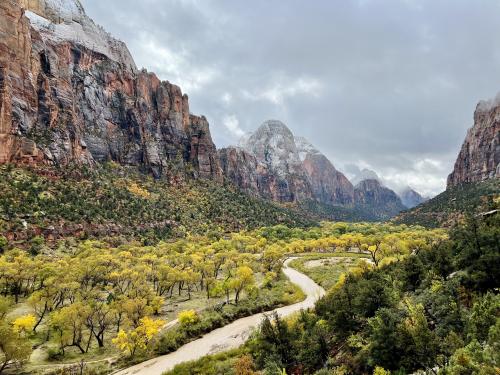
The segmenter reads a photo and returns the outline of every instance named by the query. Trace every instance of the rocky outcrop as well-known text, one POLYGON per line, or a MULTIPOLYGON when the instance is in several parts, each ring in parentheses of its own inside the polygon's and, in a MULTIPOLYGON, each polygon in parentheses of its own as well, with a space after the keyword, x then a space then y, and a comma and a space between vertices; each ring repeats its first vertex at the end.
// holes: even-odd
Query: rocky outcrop
POLYGON ((455 164, 453 172, 448 177, 447 184, 448 188, 467 182, 476 182, 488 179, 500 177, 500 93, 496 98, 488 101, 481 101, 477 107, 474 116, 474 126, 468 130, 466 137, 455 164))
POLYGON ((280 121, 270 120, 265 122, 253 133, 241 139, 239 148, 229 148, 220 151, 221 164, 226 177, 241 189, 254 195, 282 202, 298 202, 311 199, 330 205, 346 205, 353 204, 354 198, 354 193, 352 185, 343 174, 336 170, 330 161, 305 139, 301 137, 295 137, 288 127, 280 121))
POLYGON ((381 179, 375 171, 369 169, 363 168, 365 169, 359 170, 356 174, 351 180, 351 182, 354 186, 365 180, 376 180, 380 182, 383 186, 383 184, 381 179))
POLYGON ((408 208, 412 208, 417 206, 422 203, 426 202, 429 198, 426 198, 421 195, 410 187, 407 187, 407 188, 400 192, 399 195, 404 206, 408 208))
POLYGON ((221 167, 223 171, 224 176, 242 191, 253 196, 257 196, 262 195, 262 191, 259 188, 258 182, 259 176, 257 172, 258 164, 255 156, 249 153, 243 149, 238 147, 229 147, 218 150, 221 167))
POLYGON ((355 186, 354 191, 354 198, 357 206, 366 211, 370 211, 373 217, 376 217, 380 219, 386 219, 391 217, 402 211, 406 208, 402 203, 401 200, 395 192, 388 188, 381 185, 379 181, 375 179, 368 179, 362 181, 355 186))
POLYGON ((91 165, 102 162, 113 161, 126 165, 138 166, 159 176, 185 174, 222 181, 222 174, 216 149, 211 137, 207 119, 190 114, 188 98, 179 87, 167 82, 162 82, 152 73, 138 71, 125 45, 113 38, 86 16, 78 0, 22 0, 25 10, 14 0, 4 0, 0 5, 0 128, 0 163, 46 163, 61 165, 72 163, 91 165))
POLYGON ((254 156, 258 166, 255 170, 256 178, 259 182, 258 189, 261 196, 281 202, 291 202, 300 201, 313 198, 311 186, 306 173, 301 162, 293 134, 282 122, 275 120, 270 120, 262 124, 257 131, 248 137, 241 144, 242 148, 249 154, 254 156))
POLYGON ((301 137, 295 138, 300 159, 301 158, 303 167, 307 174, 315 199, 322 203, 330 205, 352 205, 354 202, 354 190, 353 186, 345 176, 335 168, 328 158, 317 150, 305 139, 301 137))

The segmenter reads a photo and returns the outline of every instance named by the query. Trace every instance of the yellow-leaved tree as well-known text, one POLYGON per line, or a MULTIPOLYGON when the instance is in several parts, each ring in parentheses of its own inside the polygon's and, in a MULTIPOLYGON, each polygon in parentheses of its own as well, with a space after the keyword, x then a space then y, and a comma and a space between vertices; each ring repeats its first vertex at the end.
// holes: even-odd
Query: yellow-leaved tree
POLYGON ((384 368, 377 366, 374 371, 373 374, 374 375, 389 375, 391 374, 390 371, 384 369, 384 368))
POLYGON ((117 336, 112 341, 115 346, 125 354, 129 354, 132 358, 138 351, 146 351, 152 348, 150 346, 166 322, 162 320, 155 320, 148 317, 140 319, 139 325, 135 328, 127 331, 124 330, 120 330, 117 336))
POLYGON ((178 319, 181 326, 189 326, 199 321, 199 317, 195 310, 184 310, 186 311, 181 311, 178 315, 178 319))
POLYGON ((36 318, 32 315, 26 315, 24 316, 18 317, 18 318, 14 320, 12 324, 14 332, 21 335, 25 335, 26 334, 32 330, 36 323, 36 318))

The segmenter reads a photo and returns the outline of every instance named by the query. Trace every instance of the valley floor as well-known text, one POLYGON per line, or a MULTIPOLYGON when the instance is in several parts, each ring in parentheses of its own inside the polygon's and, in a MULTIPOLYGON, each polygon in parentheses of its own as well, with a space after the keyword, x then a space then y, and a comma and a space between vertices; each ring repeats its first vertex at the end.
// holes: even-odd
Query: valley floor
MULTIPOLYGON (((172 353, 152 359, 116 373, 118 375, 156 375, 174 368, 177 364, 198 359, 206 355, 213 354, 236 348, 243 344, 249 336, 250 332, 257 327, 264 317, 264 313, 260 313, 244 318, 240 319, 230 324, 211 332, 199 339, 189 343, 172 353)), ((306 275, 297 271, 288 265, 297 258, 290 258, 284 263, 283 272, 289 278, 291 282, 299 286, 307 296, 305 300, 298 303, 273 310, 283 317, 285 317, 304 309, 312 308, 317 300, 325 294, 325 290, 306 275)))

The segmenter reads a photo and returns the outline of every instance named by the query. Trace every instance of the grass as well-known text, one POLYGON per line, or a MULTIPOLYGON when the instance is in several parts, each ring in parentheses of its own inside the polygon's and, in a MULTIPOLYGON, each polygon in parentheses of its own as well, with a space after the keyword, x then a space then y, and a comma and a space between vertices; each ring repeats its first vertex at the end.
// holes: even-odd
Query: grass
POLYGON ((192 375, 196 374, 211 375, 217 375, 222 374, 227 375, 231 375, 235 374, 234 369, 235 362, 242 356, 246 354, 248 350, 244 347, 231 350, 213 355, 206 356, 198 360, 184 363, 175 366, 173 370, 164 373, 163 375, 192 375))
POLYGON ((342 273, 346 273, 351 267, 355 266, 359 259, 367 259, 368 255, 361 253, 352 253, 322 253, 304 254, 301 258, 293 260, 290 264, 290 266, 305 274, 326 290, 328 290, 335 285, 342 273), (325 260, 324 264, 314 263, 312 262, 325 260))
POLYGON ((210 307, 201 312, 199 321, 191 326, 185 327, 178 325, 169 330, 165 331, 159 342, 157 350, 157 354, 166 354, 174 351, 183 345, 215 329, 226 325, 238 319, 258 313, 272 310, 276 308, 292 304, 304 300, 305 296, 301 289, 294 285, 282 274, 278 280, 269 285, 261 285, 256 294, 251 294, 237 304, 227 304, 221 307, 210 307))
MULTIPOLYGON (((228 304, 221 306, 220 302, 226 298, 214 298, 207 300, 205 293, 198 291, 193 291, 191 300, 186 300, 186 296, 178 296, 174 294, 173 299, 168 299, 158 318, 170 321, 176 319, 179 312, 184 310, 195 309, 199 314, 200 319, 198 323, 188 327, 183 327, 179 324, 173 326, 163 332, 153 353, 138 355, 132 359, 123 357, 110 341, 116 334, 115 328, 108 330, 105 337, 106 343, 105 348, 98 348, 97 344, 93 341, 88 353, 82 354, 78 349, 70 347, 66 348, 64 359, 57 355, 58 351, 57 344, 51 341, 46 342, 47 332, 47 326, 45 321, 37 328, 37 333, 32 336, 32 343, 35 349, 23 370, 25 374, 49 374, 71 373, 79 373, 80 363, 84 363, 86 373, 99 374, 106 374, 119 367, 126 367, 150 358, 156 355, 168 353, 214 329, 221 327, 237 319, 301 301, 305 298, 304 293, 287 279, 284 275, 280 274, 278 279, 268 284, 261 284, 252 292, 243 294, 239 304, 228 304)), ((9 313, 10 318, 32 313, 31 307, 24 301, 20 301, 9 313)), ((257 279, 262 280, 263 276, 257 273, 257 279)))

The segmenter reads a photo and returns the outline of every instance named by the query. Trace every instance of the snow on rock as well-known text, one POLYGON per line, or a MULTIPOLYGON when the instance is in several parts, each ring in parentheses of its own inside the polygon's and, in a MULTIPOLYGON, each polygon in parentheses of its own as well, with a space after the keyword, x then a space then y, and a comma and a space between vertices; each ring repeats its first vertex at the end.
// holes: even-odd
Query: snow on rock
POLYGON ((79 20, 85 16, 85 12, 81 3, 77 0, 43 0, 39 2, 44 4, 47 12, 53 13, 57 17, 58 17, 62 20, 66 21, 79 20))
POLYGON ((299 137, 295 137, 295 141, 296 145, 299 155, 300 160, 303 162, 306 158, 308 154, 317 155, 315 154, 321 154, 306 138, 298 136, 299 137))
POLYGON ((242 145, 247 151, 256 156, 257 160, 268 168, 276 173, 280 177, 285 176, 291 173, 302 173, 302 165, 293 134, 287 126, 280 121, 276 120, 268 120, 261 125, 256 132, 251 135, 242 145))
POLYGON ((27 7, 26 15, 29 19, 32 27, 40 33, 44 39, 57 43, 69 41, 104 55, 113 60, 122 64, 132 71, 137 73, 137 68, 133 59, 126 45, 113 37, 86 15, 82 6, 78 0, 41 0, 34 6, 27 7))

